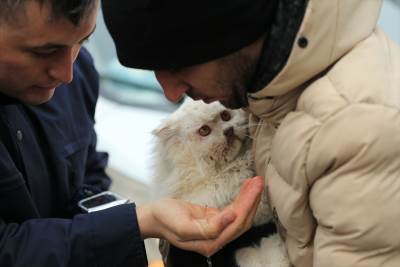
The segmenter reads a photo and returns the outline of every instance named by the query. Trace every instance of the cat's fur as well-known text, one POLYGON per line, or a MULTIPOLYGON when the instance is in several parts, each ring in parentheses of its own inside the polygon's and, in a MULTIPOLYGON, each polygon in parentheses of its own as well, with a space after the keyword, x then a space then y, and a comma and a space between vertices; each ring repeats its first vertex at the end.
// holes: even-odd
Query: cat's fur
MULTIPOLYGON (((201 101, 195 101, 187 99, 180 108, 169 117, 153 132, 156 137, 155 154, 155 173, 154 182, 158 196, 176 198, 185 200, 202 205, 222 208, 231 203, 237 194, 244 179, 254 176, 252 156, 249 149, 251 144, 248 134, 248 116, 243 110, 228 110, 217 102, 206 104, 201 101)), ((241 267, 287 267, 289 264, 283 243, 276 233, 260 240, 259 244, 238 249, 234 253, 235 263, 241 267)), ((254 220, 254 226, 261 225, 271 221, 272 217, 265 190, 254 220)), ((189 266, 194 266, 193 263, 185 263, 189 266)))

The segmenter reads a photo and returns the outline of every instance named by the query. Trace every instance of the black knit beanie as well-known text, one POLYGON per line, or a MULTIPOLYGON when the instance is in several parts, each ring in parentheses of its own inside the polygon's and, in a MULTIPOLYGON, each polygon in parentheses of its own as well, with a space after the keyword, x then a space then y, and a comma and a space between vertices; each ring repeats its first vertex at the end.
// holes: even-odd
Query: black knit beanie
POLYGON ((266 32, 274 14, 277 0, 102 0, 102 8, 106 25, 116 45, 118 57, 121 64, 129 67, 154 70, 179 68, 202 63, 230 54, 254 42, 266 32))

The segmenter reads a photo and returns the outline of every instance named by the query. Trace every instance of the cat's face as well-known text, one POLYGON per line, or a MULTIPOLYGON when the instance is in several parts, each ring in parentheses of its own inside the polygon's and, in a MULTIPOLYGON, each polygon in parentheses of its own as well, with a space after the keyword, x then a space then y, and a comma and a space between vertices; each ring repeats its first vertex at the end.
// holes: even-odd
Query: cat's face
POLYGON ((247 115, 243 110, 229 110, 216 101, 208 105, 201 101, 195 101, 187 99, 183 105, 166 120, 163 123, 154 133, 160 140, 160 145, 164 147, 167 157, 175 157, 176 160, 182 157, 190 157, 194 160, 200 160, 208 162, 217 162, 221 164, 232 161, 238 155, 241 150, 242 146, 247 139, 247 124, 248 120, 247 115))

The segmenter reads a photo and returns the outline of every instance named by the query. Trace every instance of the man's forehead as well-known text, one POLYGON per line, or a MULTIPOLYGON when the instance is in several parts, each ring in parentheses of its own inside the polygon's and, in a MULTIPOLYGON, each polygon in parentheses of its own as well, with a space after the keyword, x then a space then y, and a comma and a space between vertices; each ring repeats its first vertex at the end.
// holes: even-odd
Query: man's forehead
POLYGON ((72 10, 73 4, 69 5, 55 4, 56 1, 44 0, 25 0, 21 1, 16 1, 19 3, 12 5, 8 13, 2 16, 2 12, 0 12, 0 27, 4 18, 9 26, 13 26, 18 28, 29 22, 29 19, 39 19, 48 23, 52 23, 59 20, 68 20, 72 23, 78 26, 80 22, 97 10, 100 2, 100 0, 73 1, 78 3, 80 2, 83 4, 72 10), (64 7, 68 5, 71 10, 64 7), (84 5, 84 1, 89 4, 84 5))
POLYGON ((43 4, 38 1, 35 0, 31 1, 27 1, 11 11, 12 13, 4 23, 5 26, 10 27, 17 28, 18 30, 32 23, 37 23, 40 21, 50 23, 52 18, 50 10, 49 4, 43 4))
POLYGON ((94 31, 96 23, 96 13, 93 12, 84 18, 79 25, 75 25, 65 17, 60 17, 56 19, 52 17, 49 7, 42 6, 34 1, 29 1, 32 3, 27 3, 25 14, 16 21, 5 27, 5 31, 9 39, 13 42, 25 47, 42 46, 49 45, 70 46, 83 41, 85 39, 94 31))

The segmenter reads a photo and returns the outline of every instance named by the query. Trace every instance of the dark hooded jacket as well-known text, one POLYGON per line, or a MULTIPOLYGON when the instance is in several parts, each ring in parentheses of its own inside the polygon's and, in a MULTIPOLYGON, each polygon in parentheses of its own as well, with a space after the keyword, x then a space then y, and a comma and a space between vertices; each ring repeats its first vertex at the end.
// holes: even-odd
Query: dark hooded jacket
POLYGON ((110 179, 105 173, 108 155, 96 151, 96 135, 94 129, 94 112, 98 95, 98 76, 88 52, 82 49, 74 65, 74 78, 71 83, 57 88, 52 99, 46 103, 38 106, 26 105, 4 95, 0 96, 0 262, 0 266, 9 267, 47 267, 68 266, 72 267, 115 266, 146 266, 146 256, 137 223, 134 205, 128 204, 102 211, 89 214, 81 214, 77 206, 77 201, 84 197, 106 190, 110 184, 110 179))

